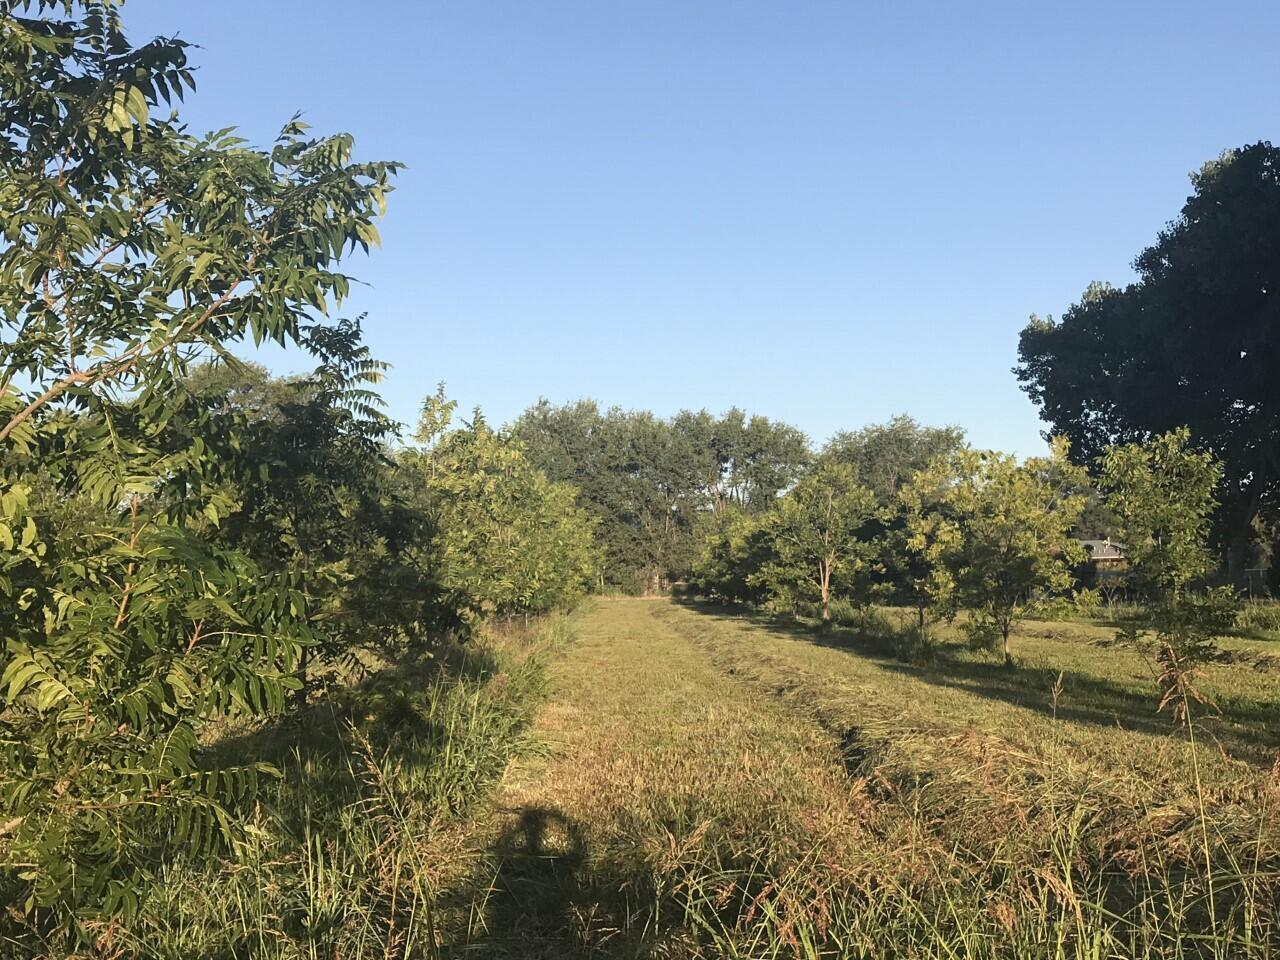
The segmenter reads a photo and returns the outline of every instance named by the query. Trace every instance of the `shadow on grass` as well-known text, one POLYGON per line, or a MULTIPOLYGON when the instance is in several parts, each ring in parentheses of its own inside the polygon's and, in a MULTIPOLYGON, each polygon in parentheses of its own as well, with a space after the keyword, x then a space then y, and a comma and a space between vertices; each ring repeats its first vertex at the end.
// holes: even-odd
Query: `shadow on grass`
MULTIPOLYGON (((1061 678, 1066 697, 1055 706, 1049 693, 1059 678, 1059 670, 1046 666, 1018 666, 1010 669, 1001 662, 968 656, 955 644, 937 644, 930 649, 928 658, 913 660, 902 655, 912 628, 907 625, 867 632, 850 625, 816 626, 794 619, 693 599, 676 600, 682 608, 718 619, 745 620, 775 632, 870 661, 881 669, 907 676, 931 685, 959 690, 981 697, 1073 723, 1179 737, 1167 715, 1157 713, 1154 686, 1149 696, 1101 676, 1064 668, 1061 678)), ((1204 717, 1202 725, 1230 756, 1258 764, 1270 764, 1280 743, 1280 728, 1275 727, 1276 703, 1234 696, 1217 717, 1204 717)))
POLYGON ((447 958, 480 957, 519 960, 559 960, 563 958, 618 958, 645 955, 663 935, 652 914, 656 898, 647 872, 639 864, 591 863, 582 827, 556 809, 531 805, 507 813, 514 817, 493 845, 490 867, 442 898, 442 907, 475 911, 470 930, 445 946, 440 955, 447 958))
MULTIPOLYGON (((346 687, 339 682, 320 689, 301 710, 216 739, 207 750, 211 766, 267 763, 286 773, 285 782, 293 780, 297 767, 305 768, 302 782, 315 789, 310 780, 318 765, 336 766, 337 781, 351 780, 348 760, 352 754, 353 736, 362 736, 380 756, 412 765, 428 759, 435 748, 443 747, 449 735, 421 704, 421 694, 437 683, 481 683, 499 670, 491 653, 483 648, 445 643, 432 649, 400 652, 384 666, 370 671, 359 681, 346 687)), ((331 799, 339 805, 350 801, 347 791, 340 790, 331 799)))

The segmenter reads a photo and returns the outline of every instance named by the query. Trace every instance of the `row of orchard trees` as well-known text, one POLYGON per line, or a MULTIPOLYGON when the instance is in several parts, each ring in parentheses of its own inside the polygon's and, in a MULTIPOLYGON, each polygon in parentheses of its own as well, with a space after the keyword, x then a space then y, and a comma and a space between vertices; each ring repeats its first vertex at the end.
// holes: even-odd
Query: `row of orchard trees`
MULTIPOLYGON (((1085 557, 1075 534, 1097 493, 1086 469, 1068 460, 1066 441, 1054 441, 1048 455, 1019 462, 1014 456, 964 447, 958 432, 923 430, 903 420, 836 439, 792 488, 761 512, 729 511, 707 518, 692 581, 700 591, 731 601, 795 607, 812 602, 827 622, 834 599, 865 605, 876 599, 908 604, 915 609, 917 641, 927 644, 931 623, 967 608, 973 639, 1001 649, 1008 664, 1013 662, 1008 642, 1013 626, 1040 602, 1076 593, 1075 569, 1085 557)), ((1211 456, 1193 450, 1183 429, 1137 444, 1110 447, 1099 461, 1097 481, 1120 535, 1130 546, 1132 563, 1158 637, 1183 660, 1194 659, 1231 621, 1232 591, 1192 591, 1214 568, 1207 541, 1221 469, 1211 456)))
POLYGON ((309 660, 343 658, 358 646, 419 644, 488 616, 535 612, 573 601, 592 570, 591 522, 569 489, 546 480, 513 440, 476 421, 451 430, 440 398, 428 403, 425 448, 395 453, 396 427, 382 414, 374 387, 382 369, 361 344, 359 323, 332 319, 352 283, 340 266, 348 253, 373 246, 397 165, 355 161, 349 136, 314 137, 295 120, 264 150, 227 131, 196 137, 170 111, 194 85, 184 41, 164 39, 133 47, 120 26, 118 3, 0 2, 0 666, 0 902, 46 936, 62 936, 133 908, 146 871, 176 848, 194 856, 232 838, 260 780, 276 772, 259 764, 212 767, 204 733, 218 721, 283 713, 306 701, 309 660), (313 373, 280 381, 236 360, 232 352, 245 341, 274 341, 310 357, 313 373))

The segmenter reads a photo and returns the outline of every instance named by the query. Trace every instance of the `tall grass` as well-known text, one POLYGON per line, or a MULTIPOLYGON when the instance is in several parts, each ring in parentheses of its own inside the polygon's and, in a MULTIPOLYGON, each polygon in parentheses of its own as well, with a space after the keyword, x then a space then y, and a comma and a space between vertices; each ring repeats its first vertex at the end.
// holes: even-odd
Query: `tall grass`
MULTIPOLYGON (((653 887, 671 890, 699 942, 687 955, 742 957, 1091 958, 1280 958, 1280 777, 1226 759, 1189 724, 1182 736, 1170 728, 1165 775, 1152 781, 1143 758, 1127 768, 1122 758, 1078 750, 1081 728, 1053 712, 1048 734, 1024 729, 1013 741, 972 728, 953 731, 916 725, 933 711, 926 704, 885 716, 881 705, 823 697, 807 678, 807 661, 786 659, 787 651, 805 649, 791 641, 765 646, 761 627, 689 625, 686 616, 675 623, 689 630, 736 679, 807 710, 836 737, 848 774, 849 801, 858 814, 859 844, 837 844, 800 823, 791 837, 762 832, 729 863, 718 845, 688 844, 686 860, 673 868, 654 863, 667 877, 653 887)), ((895 677, 903 692, 925 698, 928 688, 909 679, 915 672, 866 666, 871 676, 895 677)), ((814 666, 849 655, 815 650, 814 666)))
MULTIPOLYGON (((1082 960, 1157 958, 1211 960, 1270 960, 1280 955, 1280 852, 1262 834, 1275 809, 1261 810, 1252 838, 1225 829, 1202 812, 1193 816, 1180 837, 1154 830, 1126 845, 1099 850, 1090 825, 1106 816, 1106 793, 1081 794, 1075 780, 1050 776, 1024 797, 1028 814, 1040 805, 1033 845, 1015 829, 993 843, 973 842, 937 819, 950 813, 963 822, 968 804, 978 816, 991 812, 977 790, 968 796, 958 789, 944 802, 921 791, 894 798, 894 813, 906 817, 893 831, 898 849, 872 848, 862 862, 831 863, 819 841, 800 856, 780 860, 775 849, 762 844, 750 852, 746 866, 725 866, 717 850, 694 846, 658 888, 670 889, 689 929, 700 932, 700 942, 688 955, 753 958, 782 957, 1045 958, 1082 960), (1180 845, 1186 834, 1201 834, 1198 850, 1180 845)), ((1147 807, 1144 815, 1157 822, 1169 812, 1147 807)))
MULTIPOLYGON (((331 691, 302 722, 225 736, 217 750, 275 760, 286 776, 250 810, 243 839, 219 864, 172 863, 161 874, 137 922, 101 931, 100 957, 301 960, 474 957, 851 958, 1094 960, 1280 960, 1280 778, 1221 756, 1195 725, 1169 735, 1168 770, 1153 778, 1149 759, 1079 749, 1080 725, 1070 720, 1071 676, 1047 690, 1052 715, 1018 740, 951 724, 916 677, 924 667, 863 665, 827 641, 817 647, 771 629, 638 602, 601 605, 590 635, 557 660, 556 754, 539 752, 526 731, 546 685, 545 653, 566 644, 565 621, 495 629, 478 645, 440 649, 432 660, 385 664, 369 681, 331 691), (814 669, 844 662, 920 701, 907 710, 866 701, 859 685, 842 701, 813 686, 814 669), (494 785, 513 758, 523 758, 503 783, 502 808, 492 802, 494 785), (637 639, 645 622, 662 626, 650 639, 637 639)), ((901 632, 891 613, 850 612, 878 645, 901 632)))
POLYGON ((219 864, 172 863, 161 875, 135 924, 103 932, 102 955, 168 958, 251 958, 298 960, 435 957, 452 914, 439 895, 471 867, 470 822, 511 757, 530 746, 523 733, 543 689, 543 653, 563 641, 568 627, 558 618, 532 626, 495 629, 474 646, 441 648, 432 658, 384 665, 371 679, 322 698, 303 720, 224 740, 216 749, 235 754, 251 753, 275 759, 285 774, 275 787, 248 811, 242 840, 219 864))

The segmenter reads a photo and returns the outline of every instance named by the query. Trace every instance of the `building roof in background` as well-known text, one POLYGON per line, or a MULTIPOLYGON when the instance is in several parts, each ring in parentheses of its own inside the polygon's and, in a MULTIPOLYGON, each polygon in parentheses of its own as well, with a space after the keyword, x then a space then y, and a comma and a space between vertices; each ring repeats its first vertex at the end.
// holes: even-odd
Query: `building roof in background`
POLYGON ((1120 560, 1126 558, 1123 545, 1108 539, 1103 540, 1091 539, 1083 539, 1077 541, 1089 552, 1091 560, 1120 560))

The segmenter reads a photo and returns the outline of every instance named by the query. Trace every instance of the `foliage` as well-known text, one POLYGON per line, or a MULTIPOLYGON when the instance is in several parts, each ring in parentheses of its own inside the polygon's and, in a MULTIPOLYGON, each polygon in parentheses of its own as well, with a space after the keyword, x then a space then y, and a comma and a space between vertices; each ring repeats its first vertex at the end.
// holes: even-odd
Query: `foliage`
POLYGON ((650 413, 612 409, 602 412, 592 400, 558 407, 543 401, 525 411, 510 429, 513 436, 523 442, 530 460, 552 480, 571 483, 579 490, 580 503, 597 517, 603 564, 599 574, 600 586, 611 585, 633 592, 659 592, 664 581, 685 576, 693 569, 699 550, 698 526, 704 514, 736 509, 752 512, 768 509, 779 492, 792 485, 810 459, 807 439, 794 427, 733 409, 722 417, 685 411, 666 421, 650 413))
POLYGON ((1207 542, 1223 468, 1210 452, 1192 449, 1190 431, 1184 428, 1152 438, 1149 442, 1111 447, 1101 459, 1102 483, 1121 524, 1134 576, 1148 603, 1147 619, 1154 630, 1167 671, 1164 678, 1166 694, 1174 687, 1186 691, 1185 674, 1210 657, 1215 639, 1234 625, 1236 609, 1234 590, 1227 586, 1197 594, 1191 588, 1215 567, 1207 542))
POLYGON ((354 648, 412 640, 449 619, 451 612, 425 563, 423 546, 433 534, 426 516, 385 448, 398 428, 380 412, 381 400, 370 388, 379 381, 384 365, 372 359, 360 340, 359 324, 342 321, 332 328, 312 333, 313 342, 323 344, 322 363, 310 375, 272 380, 262 369, 229 361, 197 367, 189 381, 219 426, 238 424, 240 471, 234 479, 236 507, 217 530, 218 541, 246 552, 265 569, 295 571, 311 598, 315 645, 309 653, 326 659, 345 658, 350 667, 354 648))
POLYGON ((844 596, 856 595, 859 580, 864 581, 875 550, 871 542, 861 534, 875 513, 875 495, 857 482, 855 470, 847 464, 825 463, 810 473, 774 505, 765 522, 773 554, 757 576, 774 593, 784 592, 799 599, 815 599, 820 605, 821 620, 830 621, 830 602, 834 591, 844 596))
POLYGON ((1049 457, 1032 458, 1020 465, 1012 455, 966 449, 935 465, 922 481, 938 490, 939 522, 951 529, 936 536, 940 559, 948 568, 962 602, 995 627, 990 636, 1000 638, 1006 662, 1012 663, 1008 640, 1012 626, 1043 596, 1066 592, 1072 585, 1072 566, 1081 560, 1084 551, 1069 535, 1086 502, 1078 490, 1085 485, 1084 470, 1068 462, 1066 441, 1055 441, 1049 457))
POLYGON ((427 404, 421 439, 438 438, 418 462, 437 528, 431 555, 443 585, 475 614, 494 613, 501 616, 542 612, 568 606, 582 595, 596 568, 592 518, 576 504, 577 491, 571 485, 552 482, 527 459, 520 443, 493 431, 478 413, 466 428, 447 432, 449 407, 440 405, 438 396, 427 404))
POLYGON ((735 506, 704 515, 698 529, 700 548, 690 575, 691 585, 702 594, 733 603, 758 604, 770 598, 768 586, 761 573, 773 557, 772 537, 768 525, 769 514, 750 513, 735 506))
POLYGON ((1127 444, 1109 448, 1101 459, 1101 480, 1111 507, 1120 519, 1133 574, 1142 589, 1157 594, 1183 593, 1192 582, 1209 574, 1215 565, 1207 544, 1216 491, 1223 469, 1210 452, 1192 449, 1190 431, 1182 427, 1141 444, 1127 444))
POLYGON ((939 428, 922 426, 909 416, 899 415, 884 423, 872 425, 856 431, 842 431, 835 434, 822 450, 821 458, 851 464, 860 482, 871 489, 882 504, 892 504, 899 492, 916 474, 938 458, 949 456, 965 447, 964 431, 955 425, 939 428))
POLYGON ((264 569, 242 551, 220 544, 215 528, 233 512, 240 441, 236 429, 213 429, 184 384, 190 359, 201 351, 217 356, 246 336, 324 351, 322 313, 345 296, 350 280, 336 268, 346 251, 373 244, 395 164, 352 162, 350 137, 309 138, 302 123, 290 122, 269 150, 254 149, 228 130, 197 138, 159 108, 193 87, 185 42, 160 38, 135 48, 123 34, 116 4, 66 2, 0 6, 0 311, 6 333, 0 351, 0 488, 4 649, 0 659, 0 887, 34 927, 53 932, 134 909, 141 875, 176 845, 198 851, 233 831, 226 804, 251 793, 265 768, 255 765, 207 767, 198 732, 208 720, 280 710, 302 651, 312 643, 308 599, 297 571, 264 569), (33 483, 49 484, 89 522, 57 530, 65 511, 42 513, 33 483))
POLYGON ((684 438, 690 453, 699 466, 699 474, 707 504, 716 514, 735 507, 748 512, 757 512, 769 509, 780 492, 788 488, 807 468, 812 458, 807 437, 796 427, 758 415, 748 416, 735 406, 719 418, 704 410, 698 412, 682 411, 668 425, 673 434, 684 438))
MULTIPOLYGON (((484 802, 508 763, 533 748, 527 727, 544 694, 544 657, 564 643, 567 626, 562 618, 548 618, 527 629, 486 626, 464 644, 439 643, 428 657, 397 650, 392 658, 371 657, 368 675, 309 708, 314 715, 301 729, 286 720, 245 735, 227 735, 214 748, 273 758, 285 775, 267 785, 253 805, 239 811, 250 827, 237 846, 234 864, 182 856, 162 872, 138 917, 112 935, 120 955, 181 960, 192 957, 252 957, 256 960, 296 960, 338 957, 354 960, 440 956, 439 941, 466 924, 466 905, 449 903, 439 888, 458 858, 457 839, 487 807, 484 802)), ((0 924, 0 953, 7 957, 29 956, 4 941, 0 924)))
POLYGON ((958 524, 947 515, 945 497, 953 478, 951 457, 940 457, 918 472, 900 490, 898 496, 899 522, 890 526, 882 543, 882 551, 886 564, 891 564, 917 615, 917 641, 922 647, 928 645, 930 621, 938 618, 951 619, 956 611, 956 580, 947 559, 960 548, 961 532, 958 524))
POLYGON ((1093 283, 1058 322, 1033 317, 1020 338, 1018 377, 1054 432, 1068 436, 1082 462, 1100 456, 1109 444, 1135 442, 1185 426, 1223 465, 1221 528, 1233 541, 1232 561, 1239 572, 1256 517, 1274 518, 1280 508, 1280 432, 1273 370, 1280 330, 1273 299, 1280 286, 1280 150, 1263 142, 1228 151, 1192 176, 1194 191, 1177 217, 1136 260, 1137 281, 1122 288, 1093 283))

